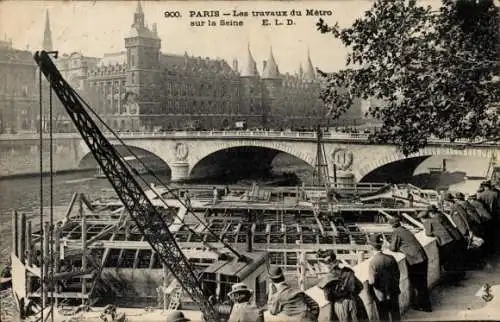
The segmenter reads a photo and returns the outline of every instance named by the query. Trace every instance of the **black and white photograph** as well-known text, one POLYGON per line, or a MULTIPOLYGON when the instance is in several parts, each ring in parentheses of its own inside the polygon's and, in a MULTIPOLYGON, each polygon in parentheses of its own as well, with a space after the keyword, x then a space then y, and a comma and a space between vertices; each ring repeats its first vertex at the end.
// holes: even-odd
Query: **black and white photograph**
POLYGON ((0 0, 0 322, 112 322, 237 322, 500 321, 500 0, 315 0, 267 1, 81 0, 0 0))

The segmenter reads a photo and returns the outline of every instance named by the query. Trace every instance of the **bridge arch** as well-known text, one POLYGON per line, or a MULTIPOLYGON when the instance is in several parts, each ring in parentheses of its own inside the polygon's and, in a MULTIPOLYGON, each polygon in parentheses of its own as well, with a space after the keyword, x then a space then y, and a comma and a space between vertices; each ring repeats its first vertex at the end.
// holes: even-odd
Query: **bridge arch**
POLYGON ((283 153, 294 158, 299 163, 312 167, 310 158, 305 154, 293 149, 287 149, 285 145, 281 148, 272 143, 269 147, 264 144, 255 145, 251 144, 235 144, 227 143, 222 145, 219 145, 201 158, 196 158, 191 167, 189 173, 189 178, 193 179, 205 177, 225 176, 236 177, 251 177, 253 174, 265 172, 271 169, 273 161, 278 154, 283 153))
POLYGON ((463 149, 456 149, 445 147, 431 147, 422 148, 419 152, 406 156, 401 153, 397 152, 388 153, 372 160, 354 171, 355 178, 359 182, 367 181, 374 171, 389 165, 397 165, 405 163, 408 168, 408 171, 414 170, 424 161, 428 158, 434 156, 461 156, 491 159, 495 152, 495 148, 478 148, 470 147, 463 149))
MULTIPOLYGON (((113 146, 123 158, 133 156, 129 149, 137 156, 141 158, 144 163, 152 170, 159 172, 166 172, 170 173, 171 171, 170 167, 167 162, 159 156, 145 149, 135 146, 113 145, 113 146)), ((78 168, 81 169, 96 169, 98 165, 97 162, 91 152, 89 152, 79 161, 78 168)), ((134 169, 139 170, 141 166, 138 161, 131 160, 127 160, 128 162, 134 169)))

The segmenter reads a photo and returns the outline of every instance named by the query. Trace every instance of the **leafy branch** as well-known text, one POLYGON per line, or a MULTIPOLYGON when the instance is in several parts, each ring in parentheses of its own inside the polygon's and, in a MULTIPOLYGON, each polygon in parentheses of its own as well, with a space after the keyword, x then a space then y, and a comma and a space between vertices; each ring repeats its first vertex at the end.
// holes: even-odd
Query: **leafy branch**
POLYGON ((499 13, 492 0, 471 1, 467 0, 443 0, 439 11, 418 5, 416 0, 376 0, 371 8, 348 28, 342 28, 336 23, 331 27, 321 18, 316 25, 320 32, 331 34, 349 48, 345 69, 334 73, 318 72, 323 80, 321 98, 329 108, 328 117, 337 118, 351 106, 355 98, 369 99, 374 98, 384 103, 371 105, 366 115, 382 120, 382 126, 369 138, 375 142, 395 143, 406 156, 427 145, 428 139, 432 137, 454 140, 466 138, 472 140, 483 138, 490 140, 500 140, 499 108, 494 105, 500 101, 500 83, 493 78, 498 65, 499 13))

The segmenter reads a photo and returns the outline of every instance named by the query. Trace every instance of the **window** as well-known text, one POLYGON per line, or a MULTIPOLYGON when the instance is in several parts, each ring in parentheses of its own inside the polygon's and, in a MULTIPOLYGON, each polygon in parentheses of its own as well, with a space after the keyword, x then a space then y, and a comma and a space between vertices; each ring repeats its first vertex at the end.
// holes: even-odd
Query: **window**
POLYGON ((131 54, 130 59, 131 57, 131 67, 135 67, 135 58, 134 54, 131 54))

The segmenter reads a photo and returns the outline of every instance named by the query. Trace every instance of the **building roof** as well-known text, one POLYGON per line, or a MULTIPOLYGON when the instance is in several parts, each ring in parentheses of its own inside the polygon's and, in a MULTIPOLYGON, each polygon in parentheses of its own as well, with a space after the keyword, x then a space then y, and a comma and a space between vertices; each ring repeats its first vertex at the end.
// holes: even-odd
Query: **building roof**
POLYGON ((311 81, 315 80, 315 72, 311 61, 309 49, 308 51, 307 60, 306 64, 306 68, 304 73, 303 76, 304 80, 308 80, 311 81))
POLYGON ((241 74, 241 76, 248 77, 255 77, 259 76, 255 60, 254 59, 250 50, 250 46, 248 44, 247 58, 246 63, 243 67, 241 74))
POLYGON ((225 73, 235 75, 237 74, 225 60, 188 56, 186 52, 184 55, 168 54, 160 54, 160 63, 163 68, 170 70, 174 69, 178 69, 190 71, 196 73, 225 73))
POLYGON ((263 70, 262 74, 262 78, 279 78, 280 76, 279 70, 273 55, 272 47, 271 46, 269 57, 263 70))
POLYGON ((103 58, 100 60, 98 65, 101 66, 121 64, 126 64, 127 62, 127 55, 126 51, 120 51, 122 52, 108 53, 104 54, 103 58))

